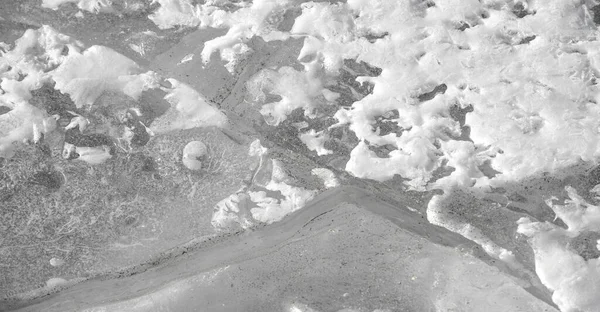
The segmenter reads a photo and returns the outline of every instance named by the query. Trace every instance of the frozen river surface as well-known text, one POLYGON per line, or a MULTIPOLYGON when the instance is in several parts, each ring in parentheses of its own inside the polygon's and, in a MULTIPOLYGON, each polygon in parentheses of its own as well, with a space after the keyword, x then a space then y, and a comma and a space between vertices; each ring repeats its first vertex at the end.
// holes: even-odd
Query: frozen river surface
POLYGON ((276 0, 8 0, 0 2, 0 310, 56 311, 600 311, 600 144, 600 94, 597 80, 600 75, 600 8, 594 0, 506 1, 499 0, 403 1, 375 0, 322 1, 276 0))

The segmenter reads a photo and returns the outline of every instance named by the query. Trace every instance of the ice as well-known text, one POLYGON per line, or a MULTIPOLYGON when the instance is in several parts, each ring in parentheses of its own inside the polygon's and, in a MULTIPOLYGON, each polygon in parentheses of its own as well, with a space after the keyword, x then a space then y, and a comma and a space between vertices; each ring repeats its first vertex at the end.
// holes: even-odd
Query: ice
MULTIPOLYGON (((246 228, 259 223, 271 223, 280 221, 287 215, 303 207, 318 194, 318 190, 310 190, 294 185, 290 181, 281 161, 269 157, 267 148, 263 147, 258 139, 249 144, 248 156, 257 158, 257 167, 249 174, 251 182, 244 186, 234 194, 220 201, 214 208, 211 223, 217 230, 226 230, 239 226, 246 228), (268 181, 260 181, 259 175, 268 175, 268 181)), ((336 187, 339 183, 332 172, 326 169, 320 168, 314 172, 321 176, 326 187, 336 187)))
POLYGON ((293 68, 285 66, 278 69, 279 70, 264 69, 246 83, 252 100, 260 103, 265 100, 268 94, 281 96, 281 101, 266 103, 260 107, 260 112, 264 117, 266 122, 271 125, 277 125, 286 120, 288 115, 296 109, 302 108, 306 116, 311 117, 315 117, 313 112, 315 108, 315 103, 314 98, 321 95, 322 83, 314 77, 315 73, 299 71, 293 68))
POLYGON ((253 218, 261 222, 272 223, 281 220, 285 216, 301 208, 317 194, 317 191, 304 189, 304 188, 286 184, 287 177, 280 162, 274 159, 273 161, 273 169, 271 181, 267 184, 266 189, 272 191, 279 191, 283 199, 279 200, 266 196, 266 192, 262 191, 256 192, 249 192, 250 199, 259 207, 250 209, 253 218))
POLYGON ((196 127, 218 126, 219 127, 226 125, 227 117, 219 110, 207 102, 204 96, 186 84, 171 78, 166 80, 171 83, 172 88, 164 90, 168 93, 165 98, 171 105, 168 111, 153 122, 150 128, 153 132, 160 133, 178 129, 190 129, 196 127))
POLYGON ((281 14, 294 3, 289 0, 260 0, 254 1, 250 4, 244 2, 235 4, 237 10, 232 11, 221 9, 219 1, 207 1, 206 3, 193 5, 190 0, 156 0, 161 6, 149 17, 160 29, 167 29, 177 26, 197 27, 228 28, 227 34, 205 42, 201 55, 203 62, 208 63, 212 54, 219 51, 221 58, 228 61, 228 69, 233 72, 232 68, 241 56, 249 52, 246 42, 256 35, 260 36, 267 41, 288 39, 290 35, 277 30, 277 23, 282 21, 281 14))
POLYGON ((96 13, 109 10, 112 4, 112 0, 42 0, 42 7, 57 10, 62 4, 69 3, 76 3, 78 8, 92 13, 96 13))
POLYGON ((149 16, 149 17, 159 28, 164 29, 172 28, 176 25, 183 26, 197 26, 200 22, 196 9, 192 4, 190 0, 155 0, 154 3, 158 2, 160 5, 156 12, 149 16))
MULTIPOLYGON (((559 218, 567 225, 565 229, 548 222, 537 222, 527 218, 523 218, 518 221, 518 232, 529 237, 531 245, 535 253, 536 272, 543 284, 553 291, 553 301, 560 307, 561 311, 597 311, 600 306, 600 299, 597 295, 600 291, 600 258, 585 259, 575 250, 569 248, 568 242, 574 239, 585 231, 600 232, 600 207, 591 204, 578 195, 575 189, 567 185, 566 190, 569 196, 564 205, 554 204, 550 198, 548 203, 559 218)), ((596 246, 587 246, 591 248, 596 246)))
POLYGON ((333 151, 326 149, 324 145, 327 139, 323 132, 324 131, 316 132, 314 129, 307 132, 301 133, 299 135, 300 140, 306 145, 308 149, 312 151, 316 151, 318 156, 333 154, 333 151))
POLYGON ((23 140, 32 140, 39 137, 40 133, 47 133, 53 131, 56 125, 54 117, 48 115, 42 110, 28 103, 31 96, 31 91, 40 87, 45 82, 51 78, 46 72, 61 63, 67 57, 63 55, 63 50, 76 51, 81 47, 81 43, 65 35, 59 33, 51 27, 43 26, 36 30, 29 29, 15 43, 13 48, 0 54, 0 87, 3 91, 0 95, 0 105, 12 108, 10 112, 0 115, 0 157, 11 157, 13 148, 12 143, 23 140))
MULTIPOLYGON (((302 109, 307 119, 324 118, 338 123, 328 129, 318 131, 299 123, 301 141, 320 157, 337 153, 327 147, 329 130, 346 126, 358 138, 344 170, 358 178, 386 182, 400 176, 411 190, 423 191, 436 189, 471 188, 490 190, 546 173, 552 174, 583 162, 595 164, 599 156, 600 114, 597 78, 600 62, 598 33, 591 10, 596 1, 549 0, 524 2, 520 13, 512 11, 515 1, 450 0, 433 2, 419 1, 357 0, 301 3, 285 0, 259 0, 251 2, 157 0, 159 7, 149 18, 160 28, 189 27, 226 29, 226 34, 206 42, 199 56, 207 64, 217 54, 232 75, 242 59, 253 53, 250 42, 257 36, 266 41, 300 38, 305 41, 297 57, 300 66, 267 68, 256 74, 247 84, 253 103, 269 126, 279 126, 294 110, 302 109), (338 76, 343 62, 350 59, 382 69, 376 77, 357 77, 356 82, 372 84, 372 92, 329 116, 317 115, 317 108, 337 104, 340 95, 325 88, 338 76), (401 132, 381 135, 375 126, 377 119, 392 111, 399 115, 391 121, 401 132), (302 10, 289 31, 279 29, 283 14, 292 7, 302 10), (384 145, 394 150, 384 157, 373 151, 384 145), (498 174, 490 175, 481 171, 485 163, 498 174), (454 112, 457 108, 468 112, 458 118, 454 112), (273 96, 281 98, 265 102, 273 96)), ((53 117, 27 103, 29 92, 48 80, 55 80, 57 88, 69 94, 79 107, 91 105, 103 91, 120 91, 135 99, 147 88, 157 87, 158 77, 153 72, 142 73, 133 61, 105 47, 94 46, 87 49, 77 42, 46 27, 28 32, 0 60, 1 88, 0 103, 13 110, 0 116, 0 156, 10 155, 10 143, 25 139, 38 139, 42 133, 53 131, 53 117)), ((536 270, 545 286, 554 291, 554 301, 565 311, 594 311, 600 304, 594 294, 599 293, 598 259, 586 259, 568 245, 584 233, 600 231, 600 208, 587 202, 572 188, 565 189, 570 198, 564 206, 547 201, 566 228, 525 218, 518 223, 519 232, 529 237, 536 254, 536 270)), ((272 175, 261 190, 244 190, 219 201, 213 219, 216 228, 232 223, 275 222, 301 207, 314 196, 314 191, 290 184, 280 163, 264 156, 266 152, 254 145, 262 165, 273 165, 272 175), (247 208, 252 217, 239 216, 247 208), (252 205, 240 210, 241 201, 252 205)), ((172 79, 173 88, 163 88, 172 107, 150 127, 157 133, 214 125, 220 127, 228 124, 225 115, 192 87, 172 79)), ((428 222, 448 228, 481 245, 488 254, 520 270, 512 251, 494 242, 493 234, 463 221, 448 220, 440 207, 445 195, 435 195, 427 207, 428 222)), ((83 10, 94 12, 110 7, 110 1, 44 0, 42 6, 55 9, 63 3, 74 2, 83 10)), ((320 169, 312 172, 322 178, 326 187, 336 185, 335 175, 320 169)), ((81 158, 94 162, 103 157, 90 151, 81 158)), ((143 56, 143 47, 131 46, 143 56)), ((453 306, 444 302, 440 307, 453 306)))
POLYGON ((325 188, 329 189, 330 188, 334 188, 340 185, 339 181, 335 175, 331 170, 324 168, 315 168, 311 170, 311 174, 318 176, 322 180, 325 187, 325 188))
POLYGON ((56 89, 69 94, 78 107, 91 106, 104 91, 120 91, 135 99, 139 98, 142 91, 158 87, 158 78, 153 72, 141 73, 137 64, 130 59, 109 48, 101 46, 93 46, 80 53, 75 51, 68 56, 58 68, 51 73, 53 79, 56 83, 56 89))

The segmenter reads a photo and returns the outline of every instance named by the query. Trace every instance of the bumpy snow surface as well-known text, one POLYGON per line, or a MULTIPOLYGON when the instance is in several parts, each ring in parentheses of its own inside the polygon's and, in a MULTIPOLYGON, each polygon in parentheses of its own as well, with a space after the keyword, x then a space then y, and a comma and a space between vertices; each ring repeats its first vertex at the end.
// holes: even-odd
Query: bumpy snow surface
MULTIPOLYGON (((123 270, 143 271, 181 254, 182 245, 211 257, 202 247, 208 237, 226 240, 219 248, 227 251, 227 240, 265 231, 284 237, 301 219, 320 220, 324 202, 336 207, 348 202, 339 192, 349 186, 373 195, 373 202, 351 203, 370 210, 369 216, 355 217, 358 212, 334 218, 304 244, 346 244, 329 237, 354 218, 380 218, 382 233, 396 227, 432 244, 429 259, 408 249, 401 263, 424 262, 414 270, 434 270, 430 263, 446 268, 424 279, 419 286, 432 290, 425 304, 417 301, 372 304, 388 293, 379 288, 364 301, 335 305, 333 299, 299 302, 275 298, 283 310, 396 311, 431 309, 437 311, 553 311, 600 311, 600 91, 597 80, 600 75, 600 7, 595 0, 405 0, 300 1, 296 0, 153 0, 34 0, 6 2, 0 9, 0 71, 0 215, 0 256, 7 256, 6 278, 0 278, 2 297, 11 307, 24 306, 44 294, 84 285, 86 280, 124 275, 123 270), (474 281, 487 278, 498 290, 469 294, 474 281), (381 200, 413 217, 373 208, 381 200), (428 240, 430 231, 443 231, 440 239, 428 240), (19 271, 38 271, 19 282, 19 271), (38 253, 23 249, 47 243, 38 253), (453 284, 465 286, 464 291, 441 285, 453 284)), ((168 281, 149 291, 169 305, 168 295, 232 273, 229 264, 217 268, 199 265, 194 277, 168 281)), ((122 304, 88 303, 89 311, 161 309, 147 294, 122 304)), ((398 273, 386 258, 379 269, 397 273, 397 283, 421 281, 420 274, 398 273)), ((288 241, 269 238, 304 254, 293 234, 288 241)), ((273 307, 242 299, 234 309, 273 307)), ((235 268, 251 258, 222 257, 235 268)), ((357 253, 376 251, 348 238, 357 253)), ((256 252, 270 253, 267 247, 257 245, 256 252)), ((277 254, 273 263, 288 263, 277 254)), ((381 254, 398 251, 382 247, 381 254)))

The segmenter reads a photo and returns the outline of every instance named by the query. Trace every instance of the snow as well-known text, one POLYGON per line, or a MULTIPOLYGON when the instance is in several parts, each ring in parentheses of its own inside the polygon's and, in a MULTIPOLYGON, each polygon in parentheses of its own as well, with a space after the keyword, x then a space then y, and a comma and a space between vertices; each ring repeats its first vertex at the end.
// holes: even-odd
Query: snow
POLYGON ((247 200, 248 200, 248 195, 242 192, 235 194, 233 194, 217 203, 214 210, 211 220, 211 224, 215 229, 220 230, 229 229, 238 225, 245 229, 248 228, 254 224, 254 222, 240 214, 240 204, 247 200))
POLYGON ((317 194, 317 191, 304 189, 305 188, 290 185, 286 183, 287 176, 284 171, 281 163, 276 160, 272 160, 273 164, 273 169, 271 181, 267 184, 266 189, 272 191, 279 191, 283 199, 279 200, 266 196, 266 192, 262 191, 254 192, 248 192, 251 199, 258 207, 250 210, 254 219, 261 222, 267 223, 271 223, 279 221, 289 214, 301 208, 317 194))
POLYGON ((440 226, 459 234, 468 239, 473 241, 481 246, 487 254, 496 259, 501 260, 514 269, 519 270, 523 269, 522 265, 516 261, 514 254, 510 251, 497 244, 486 234, 484 229, 477 228, 466 222, 455 221, 445 216, 445 211, 442 206, 446 196, 451 196, 449 195, 435 195, 429 202, 427 206, 427 220, 432 224, 440 226))
POLYGON ((324 186, 328 189, 337 187, 341 184, 337 178, 334 173, 330 170, 325 168, 315 168, 311 170, 311 174, 318 176, 323 182, 324 186))
POLYGON ((316 116, 313 112, 315 105, 312 99, 322 94, 322 84, 318 79, 314 79, 314 73, 299 71, 290 67, 284 66, 276 70, 268 69, 264 69, 247 81, 246 84, 249 96, 255 102, 264 102, 267 94, 277 95, 281 97, 281 100, 277 102, 266 103, 260 107, 260 112, 268 124, 275 126, 286 120, 288 115, 293 111, 299 108, 303 109, 306 116, 311 118, 316 116))
POLYGON ((31 96, 31 90, 41 87, 43 83, 49 80, 51 76, 47 72, 62 62, 67 57, 61 54, 66 47, 71 51, 76 51, 83 45, 79 42, 59 33, 49 26, 43 26, 36 30, 28 29, 15 43, 13 48, 5 52, 0 52, 0 88, 4 91, 0 96, 0 105, 12 108, 10 112, 0 115, 0 157, 11 157, 13 153, 13 147, 12 143, 24 140, 32 140, 39 137, 41 133, 47 133, 53 131, 56 126, 56 119, 40 109, 28 103, 31 96), (20 77, 25 76, 21 81, 20 77))
POLYGON ((175 25, 180 26, 197 26, 199 23, 199 18, 195 9, 190 0, 154 0, 153 3, 159 2, 160 6, 149 18, 161 29, 166 29, 174 27, 175 25))
POLYGON ((539 222, 533 221, 528 218, 521 218, 518 222, 518 232, 530 237, 530 243, 535 253, 536 272, 543 284, 553 291, 553 300, 562 311, 597 311, 600 306, 600 298, 598 294, 600 290, 600 262, 598 258, 586 260, 575 252, 567 247, 567 242, 584 231, 600 232, 600 207, 591 204, 577 194, 576 190, 569 186, 565 188, 569 196, 564 205, 553 204, 553 198, 548 200, 548 204, 560 219, 567 225, 567 230, 548 222, 539 222))
POLYGON ((42 7, 45 8, 56 10, 62 5, 68 3, 75 3, 79 9, 94 13, 109 11, 112 5, 112 0, 42 0, 42 7))
POLYGON ((144 90, 158 87, 158 77, 154 72, 140 73, 137 63, 109 48, 101 46, 93 46, 80 53, 73 51, 57 69, 51 72, 52 77, 56 84, 55 88, 70 95, 77 107, 90 106, 104 91, 120 91, 137 100, 144 90))
POLYGON ((173 86, 170 89, 164 88, 167 93, 165 98, 171 105, 168 111, 163 115, 159 117, 150 125, 150 129, 156 133, 161 133, 173 130, 212 126, 223 127, 227 121, 226 115, 212 105, 208 103, 204 96, 188 85, 175 79, 170 78, 166 80, 173 86))
MULTIPOLYGON (((56 116, 48 116, 46 112, 28 103, 31 96, 31 91, 39 88, 45 83, 55 82, 55 88, 69 95, 78 108, 90 107, 103 92, 117 92, 125 94, 135 100, 139 99, 143 91, 160 87, 160 76, 152 71, 143 72, 135 62, 111 49, 103 46, 92 46, 86 49, 82 43, 60 33, 47 25, 35 30, 27 30, 22 37, 16 40, 14 47, 0 55, 0 86, 4 92, 0 96, 0 105, 11 108, 10 112, 0 115, 0 157, 13 157, 13 142, 39 139, 43 133, 48 133, 56 129, 56 116)), ((165 90, 167 94, 165 98, 173 106, 166 114, 154 122, 152 129, 160 132, 206 126, 224 126, 227 120, 224 114, 206 102, 203 96, 192 88, 173 79, 167 79, 173 87, 165 90)), ((108 151, 91 148, 84 148, 77 151, 81 156, 81 160, 96 164, 110 158, 108 151)), ((78 124, 82 130, 89 122, 80 116, 73 119, 67 128, 71 128, 78 124)))
POLYGON ((204 63, 208 63, 213 53, 220 52, 220 57, 228 62, 226 67, 232 72, 235 65, 246 54, 251 52, 245 43, 255 36, 260 36, 267 41, 288 39, 290 35, 277 30, 277 25, 282 19, 283 12, 295 2, 288 0, 257 0, 250 3, 235 3, 237 10, 231 12, 223 9, 219 6, 219 1, 207 1, 202 4, 193 5, 190 0, 156 0, 161 6, 149 17, 160 29, 167 29, 179 26, 207 28, 229 28, 228 32, 224 35, 205 42, 201 56, 204 63))
MULTIPOLYGON (((258 139, 250 143, 248 156, 258 158, 258 166, 255 170, 254 176, 270 164, 272 168, 269 181, 265 184, 254 183, 250 191, 250 185, 242 188, 235 193, 217 203, 214 209, 211 224, 218 230, 229 229, 237 225, 247 228, 259 222, 268 224, 282 220, 286 216, 295 211, 302 208, 317 195, 318 191, 314 190, 308 190, 302 187, 291 185, 288 177, 281 162, 268 156, 268 149, 263 147, 258 139), (275 193, 277 198, 268 196, 275 193)), ((334 187, 336 182, 334 174, 325 169, 315 171, 324 179, 325 184, 334 187)))
MULTIPOLYGON (((160 5, 150 17, 159 28, 166 29, 178 26, 228 29, 226 35, 207 41, 201 55, 205 64, 216 51, 232 73, 237 62, 251 52, 246 44, 252 37, 261 36, 265 41, 304 38, 304 45, 298 56, 299 60, 309 59, 303 72, 284 67, 278 70, 264 69, 253 81, 270 82, 265 86, 271 93, 282 96, 282 101, 265 104, 260 110, 269 124, 278 125, 295 109, 302 108, 309 117, 320 100, 335 101, 335 95, 325 91, 324 77, 315 75, 315 68, 321 68, 328 76, 335 76, 345 58, 364 61, 383 70, 378 77, 358 77, 358 81, 368 81, 374 84, 374 92, 347 108, 341 108, 335 116, 339 125, 347 124, 360 140, 347 166, 347 171, 359 177, 385 181, 397 174, 410 180, 406 183, 413 189, 449 187, 453 185, 488 187, 572 165, 580 160, 589 161, 599 156, 600 150, 596 143, 600 124, 600 110, 597 106, 598 89, 593 82, 598 66, 598 44, 594 39, 596 32, 590 10, 593 0, 581 4, 566 0, 530 1, 524 4, 532 14, 518 19, 510 12, 513 2, 447 1, 429 7, 423 2, 403 2, 352 0, 345 3, 309 2, 300 4, 301 12, 290 31, 279 31, 282 13, 298 4, 289 0, 260 0, 233 4, 235 9, 227 8, 219 1, 208 1, 197 4, 189 0, 155 0, 160 5), (398 126, 408 129, 398 136, 393 134, 381 136, 371 127, 375 118, 391 110, 399 111, 398 126), (461 128, 449 112, 452 106, 474 107, 466 116, 466 125, 470 127, 470 141, 457 143, 461 128), (390 145, 398 148, 386 160, 368 153, 365 145, 390 145), (436 184, 431 175, 445 161, 457 166, 451 176, 436 184), (448 91, 420 104, 415 98, 443 82, 448 91), (477 167, 486 160, 500 174, 492 178, 485 177, 477 167), (370 163, 381 165, 383 169, 370 171, 360 167, 370 163), (381 35, 381 39, 368 41, 365 35, 381 35), (460 23, 471 26, 463 31, 457 29, 460 23), (572 107, 567 114, 563 114, 564 107, 572 107)), ((65 1, 45 1, 43 6, 56 8, 65 1)))
MULTIPOLYGON (((363 61, 382 70, 378 77, 358 77, 356 81, 373 83, 372 93, 329 116, 338 122, 333 127, 347 126, 359 140, 344 169, 355 177, 385 182, 398 175, 407 180, 406 185, 413 190, 450 189, 457 187, 486 189, 520 181, 544 172, 552 173, 584 161, 596 164, 600 153, 600 96, 596 80, 600 67, 600 43, 590 10, 596 1, 548 0, 523 2, 524 8, 534 13, 518 19, 511 11, 514 1, 447 0, 430 7, 423 1, 351 0, 344 2, 306 2, 290 31, 278 30, 282 14, 298 3, 290 0, 260 0, 237 3, 235 10, 224 9, 217 0, 194 5, 191 0, 156 0, 160 7, 149 17, 161 30, 179 26, 228 29, 226 34, 206 42, 200 56, 206 64, 216 52, 231 73, 250 51, 247 42, 258 35, 266 41, 304 38, 304 44, 297 58, 304 69, 285 67, 264 69, 247 82, 248 91, 267 123, 275 127, 285 121, 294 110, 301 109, 308 118, 315 118, 318 105, 331 105, 340 95, 326 89, 327 82, 337 76, 344 59, 363 61), (403 133, 382 135, 373 126, 377 118, 391 111, 399 113, 394 121, 403 133), (379 157, 371 148, 385 145, 395 148, 387 157, 379 157), (473 110, 465 114, 463 124, 451 113, 455 107, 473 110), (433 174, 444 165, 455 169, 449 175, 438 179, 433 174), (479 168, 486 163, 499 173, 492 177, 485 176, 479 168), (446 90, 424 100, 422 96, 444 83, 446 90), (268 94, 280 96, 281 100, 264 104, 268 94), (464 138, 463 127, 469 127, 468 138, 464 138)), ((1 88, 0 103, 14 110, 0 117, 0 156, 9 155, 11 142, 30 138, 53 129, 52 117, 28 104, 29 92, 48 79, 57 80, 57 88, 70 94, 78 106, 90 105, 102 90, 118 90, 136 99, 144 88, 154 87, 157 80, 153 73, 142 73, 132 61, 107 48, 92 47, 84 51, 81 44, 46 27, 35 31, 29 30, 0 61, 1 88), (19 73, 29 74, 21 82, 17 78, 19 73), (61 55, 65 45, 69 50, 68 55, 61 55)), ((566 242, 584 231, 599 231, 600 208, 586 202, 571 188, 566 188, 571 199, 564 205, 549 204, 568 229, 524 218, 519 221, 518 232, 530 237, 536 256, 536 270, 545 286, 554 291, 553 300, 565 311, 595 311, 600 304, 596 294, 600 292, 598 259, 585 260, 566 247, 566 242)), ((250 209, 252 218, 261 222, 275 222, 301 207, 314 195, 312 191, 288 185, 280 163, 267 157, 264 148, 255 145, 252 154, 273 165, 272 177, 263 191, 243 191, 257 207, 250 209), (267 191, 280 192, 282 199, 269 197, 267 191)), ((165 89, 171 109, 150 128, 156 132, 210 125, 224 126, 226 117, 190 87, 171 78, 173 88, 165 89)), ((494 243, 488 233, 465 222, 447 221, 441 208, 442 195, 435 195, 428 206, 427 217, 430 222, 448 228, 480 244, 492 256, 518 268, 512 252, 494 243)), ((307 128, 300 136, 301 141, 320 156, 335 153, 325 148, 327 132, 307 128)), ((217 205, 217 220, 238 220, 240 194, 233 194, 217 205)), ((74 2, 83 10, 96 12, 109 5, 109 1, 44 0, 43 7, 56 9, 64 2, 74 2)), ((329 173, 317 171, 326 183, 334 184, 329 173)))
POLYGON ((80 132, 82 132, 86 129, 89 124, 90 123, 88 119, 84 117, 73 112, 69 111, 69 113, 73 114, 75 117, 72 118, 70 122, 65 128, 65 130, 68 130, 73 129, 77 127, 78 128, 80 132))
POLYGON ((202 162, 203 158, 207 155, 208 151, 206 146, 203 142, 199 141, 191 141, 184 147, 182 159, 183 164, 190 170, 200 170, 202 167, 202 162))
POLYGON ((312 151, 316 151, 318 156, 333 154, 333 151, 329 150, 324 147, 327 137, 322 131, 316 132, 314 129, 307 132, 301 133, 299 135, 300 140, 306 145, 308 149, 312 151))
MULTIPOLYGON (((312 59, 303 72, 265 69, 249 83, 255 96, 263 89, 282 97, 282 101, 265 104, 260 110, 269 124, 278 125, 295 109, 302 108, 309 117, 321 95, 331 102, 335 97, 325 91, 322 78, 309 73, 320 65, 329 75, 335 75, 343 59, 356 58, 383 69, 380 76, 371 78, 359 77, 360 81, 370 81, 375 85, 373 93, 354 103, 350 109, 342 108, 335 116, 340 125, 348 124, 361 141, 355 148, 347 168, 349 172, 359 177, 385 181, 397 174, 409 179, 408 186, 423 190, 430 181, 432 172, 439 168, 444 160, 457 166, 452 175, 432 187, 447 187, 455 185, 486 187, 571 165, 581 159, 590 160, 599 155, 594 143, 598 133, 598 109, 592 102, 597 95, 597 88, 589 82, 597 68, 596 44, 592 39, 595 29, 585 6, 577 6, 568 1, 550 1, 547 6, 532 2, 527 6, 538 13, 518 20, 507 8, 495 10, 490 5, 476 1, 447 1, 432 7, 416 3, 356 0, 345 3, 308 2, 301 5, 302 11, 288 35, 306 38, 298 60, 312 59), (391 110, 398 110, 400 117, 396 123, 406 130, 399 136, 393 135, 380 136, 371 127, 375 118, 391 110), (466 123, 471 129, 470 137, 474 142, 456 142, 462 131, 449 112, 455 104, 463 108, 473 105, 474 111, 466 115, 466 123), (367 143, 376 146, 389 144, 398 148, 386 160, 367 152, 367 143), (447 91, 419 104, 416 97, 442 83, 447 85, 447 91), (500 174, 490 180, 481 173, 477 166, 487 160, 500 174), (367 34, 386 34, 384 38, 370 42, 363 37, 367 34), (463 21, 472 25, 462 32, 451 26, 463 21), (565 116, 561 112, 565 105, 578 108, 565 116), (382 169, 370 170, 360 167, 369 164, 379 164, 382 169), (533 34, 536 38, 525 45, 519 43, 533 34), (558 19, 553 12, 565 12, 558 19), (480 17, 486 11, 487 18, 480 17)), ((248 25, 260 25, 265 12, 287 7, 285 1, 255 1, 252 5, 233 12, 210 13, 211 22, 230 29, 228 34, 206 44, 203 56, 205 60, 215 51, 225 46, 229 48, 248 37, 248 25), (247 14, 251 17, 247 22, 231 24, 235 17, 247 14)), ((264 29, 250 33, 267 39, 281 31, 264 29)), ((197 7, 206 11, 208 6, 197 7)))

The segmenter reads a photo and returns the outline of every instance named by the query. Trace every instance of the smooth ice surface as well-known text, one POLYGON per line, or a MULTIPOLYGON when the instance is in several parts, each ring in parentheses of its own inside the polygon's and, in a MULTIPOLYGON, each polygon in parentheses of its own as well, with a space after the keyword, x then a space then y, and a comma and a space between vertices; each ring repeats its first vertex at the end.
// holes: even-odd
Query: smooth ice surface
POLYGON ((264 311, 277 311, 294 306, 301 311, 392 311, 400 309, 419 311, 557 311, 518 286, 516 281, 501 270, 491 267, 468 252, 472 246, 460 237, 430 225, 414 226, 419 217, 381 202, 361 190, 339 188, 324 194, 314 203, 295 213, 288 219, 247 235, 209 244, 215 255, 208 258, 203 250, 189 253, 184 260, 166 264, 155 270, 151 270, 114 282, 91 281, 66 291, 49 300, 50 306, 39 305, 21 310, 30 311, 47 306, 49 311, 65 311, 75 306, 84 311, 130 311, 200 309, 215 311, 259 310, 264 311), (192 275, 168 281, 183 267, 192 275), (124 288, 128 292, 144 291, 144 294, 131 297, 122 295, 124 288), (421 237, 426 232, 440 245, 421 237), (106 304, 105 298, 123 299, 106 304), (379 299, 372 301, 374 295, 379 299))

